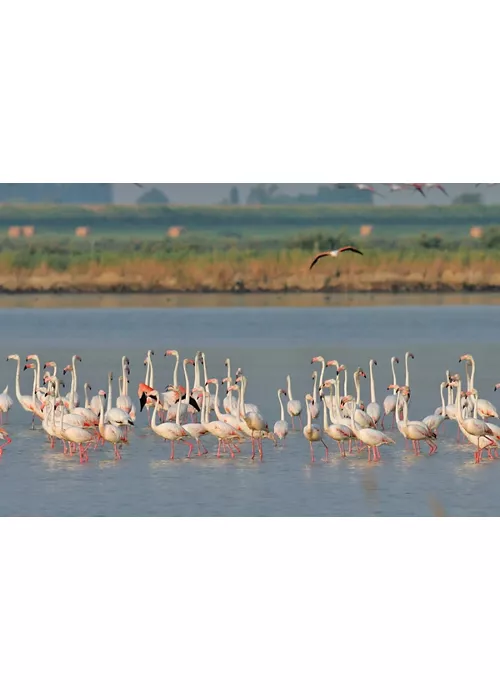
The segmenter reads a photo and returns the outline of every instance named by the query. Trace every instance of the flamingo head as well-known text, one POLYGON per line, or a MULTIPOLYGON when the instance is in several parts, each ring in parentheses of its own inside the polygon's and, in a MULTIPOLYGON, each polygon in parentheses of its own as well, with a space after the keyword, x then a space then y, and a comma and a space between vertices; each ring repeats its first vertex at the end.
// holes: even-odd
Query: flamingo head
POLYGON ((338 361, 334 360, 330 360, 326 362, 326 367, 335 366, 336 366, 338 369, 339 365, 338 361))
POLYGON ((15 355, 10 355, 6 358, 7 362, 9 360, 15 360, 19 361, 20 359, 19 355, 15 355))
POLYGON ((49 361, 44 364, 44 369, 48 368, 49 367, 53 367, 55 366, 55 362, 53 361, 49 361))
POLYGON ((356 372, 357 375, 362 377, 367 378, 367 376, 365 372, 360 368, 358 368, 356 372))
POLYGON ((175 350, 166 350, 164 354, 164 356, 178 356, 178 352, 175 350))
POLYGON ((70 364, 63 369, 63 377, 66 373, 67 372, 72 372, 72 367, 70 364))
POLYGON ((279 389, 279 393, 283 395, 283 396, 287 396, 287 391, 284 389, 279 389))
POLYGON ((324 358, 321 356, 316 356, 312 358, 311 363, 312 364, 316 362, 324 362, 324 358))
POLYGON ((459 359, 459 363, 463 361, 471 362, 472 360, 472 356, 469 354, 463 354, 459 359))
POLYGON ((74 361, 78 361, 81 362, 82 360, 82 358, 80 356, 76 355, 74 356, 73 357, 74 361))
POLYGON ((107 396, 106 392, 105 391, 101 389, 100 391, 99 389, 98 395, 103 397, 104 398, 108 397, 107 396))
POLYGON ((373 365, 377 366, 377 361, 374 359, 370 360, 370 361, 373 365))
POLYGON ((37 356, 33 354, 31 354, 26 356, 26 362, 33 359, 33 360, 37 358, 37 356))
POLYGON ((407 352, 406 354, 408 358, 415 359, 414 354, 410 352, 407 352))
POLYGON ((227 387, 227 393, 229 393, 231 391, 236 391, 240 388, 239 387, 238 385, 232 385, 227 387))
POLYGON ((195 364, 195 361, 193 359, 187 358, 185 359, 184 360, 184 365, 190 364, 193 365, 195 364))
POLYGON ((337 375, 339 375, 342 371, 346 371, 346 366, 344 365, 340 365, 337 369, 337 375))
POLYGON ((35 368, 35 364, 31 363, 26 363, 23 369, 25 370, 27 369, 31 369, 35 368))
POLYGON ((401 390, 400 389, 399 385, 395 384, 392 384, 387 387, 387 389, 388 391, 392 389, 395 389, 397 391, 401 390))
POLYGON ((218 380, 215 378, 211 378, 206 381, 206 387, 209 384, 218 384, 218 380))
POLYGON ((306 394, 305 398, 306 402, 312 402, 313 400, 313 398, 311 394, 306 394))
POLYGON ((332 386, 334 384, 334 380, 333 379, 329 379, 324 382, 323 383, 321 387, 322 389, 325 388, 332 386))
POLYGON ((393 356, 392 361, 398 364, 400 363, 400 361, 398 357, 394 357, 393 356))
POLYGON ((494 390, 494 391, 498 391, 496 390, 500 389, 500 383, 499 383, 495 385, 494 390))

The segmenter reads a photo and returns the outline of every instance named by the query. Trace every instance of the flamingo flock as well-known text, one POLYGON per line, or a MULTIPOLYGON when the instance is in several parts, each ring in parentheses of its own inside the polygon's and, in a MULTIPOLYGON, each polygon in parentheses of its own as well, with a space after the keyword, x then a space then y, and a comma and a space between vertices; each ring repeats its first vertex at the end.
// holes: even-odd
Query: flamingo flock
MULTIPOLYGON (((449 197, 448 193, 442 184, 438 183, 381 183, 388 188, 388 193, 394 193, 404 191, 412 191, 418 193, 425 198, 426 192, 435 189, 441 191, 445 196, 449 197)), ((386 197, 371 184, 359 183, 347 184, 335 183, 330 186, 340 189, 357 189, 361 191, 369 191, 380 197, 384 198, 386 197)), ((495 186, 499 183, 479 183, 474 186, 479 188, 483 184, 487 187, 495 186)))
MULTIPOLYGON (((229 357, 221 367, 222 378, 209 377, 205 352, 198 351, 193 358, 181 359, 179 351, 168 349, 163 357, 175 359, 171 381, 162 391, 156 387, 153 363, 154 351, 148 350, 144 359, 145 379, 136 386, 139 411, 129 393, 130 360, 122 355, 118 394, 113 406, 113 372, 109 371, 107 387, 90 396, 91 386, 84 382, 82 404, 78 390, 78 368, 83 359, 75 354, 59 375, 56 363, 50 359, 42 365, 38 354, 29 354, 23 363, 19 355, 9 355, 7 359, 16 363, 15 396, 22 409, 30 414, 32 430, 37 418, 52 450, 60 440, 64 454, 79 457, 81 463, 89 461, 89 449, 111 446, 115 460, 120 460, 122 451, 129 444, 138 416, 146 415, 151 434, 170 444, 170 459, 176 459, 176 445, 188 447, 187 458, 206 455, 210 452, 205 442, 213 437, 217 444, 216 457, 236 457, 248 442, 251 447, 251 459, 263 459, 265 439, 285 449, 290 433, 301 434, 309 444, 311 462, 315 461, 315 442, 323 445, 325 462, 330 459, 330 445, 337 443, 340 459, 366 450, 369 463, 382 459, 381 447, 394 447, 398 432, 418 457, 423 444, 428 445, 430 457, 438 451, 438 432, 448 420, 457 424, 457 440, 470 443, 474 449, 475 463, 481 462, 485 452, 490 460, 499 457, 500 425, 492 421, 499 419, 498 410, 490 401, 480 396, 475 383, 476 365, 472 354, 463 354, 457 361, 465 370, 465 377, 447 370, 439 384, 440 405, 420 421, 409 415, 411 406, 410 361, 416 358, 408 351, 404 357, 404 383, 397 380, 399 357, 392 356, 389 363, 392 380, 382 401, 377 398, 375 377, 379 366, 374 358, 368 360, 369 375, 359 366, 351 374, 345 364, 319 356, 311 358, 313 386, 302 401, 292 395, 292 375, 286 375, 286 388, 276 389, 279 416, 271 428, 260 407, 247 401, 248 378, 239 367, 233 376, 229 357), (21 367, 33 371, 32 394, 22 394, 20 384, 21 367), (365 402, 361 397, 363 380, 367 380, 370 398, 365 402), (65 396, 61 393, 67 375, 71 376, 70 390, 65 396), (179 373, 182 366, 183 384, 179 383, 179 373), (354 392, 348 393, 351 377, 354 392)), ((13 405, 7 386, 0 395, 0 422, 8 413, 13 405)), ((11 440, 5 427, 0 427, 0 457, 11 440)))

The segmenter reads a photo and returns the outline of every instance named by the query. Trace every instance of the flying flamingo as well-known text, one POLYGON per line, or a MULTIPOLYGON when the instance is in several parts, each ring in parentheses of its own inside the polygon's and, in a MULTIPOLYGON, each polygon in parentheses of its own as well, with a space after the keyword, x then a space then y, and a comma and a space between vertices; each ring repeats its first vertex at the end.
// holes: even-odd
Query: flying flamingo
POLYGON ((423 184, 425 183, 411 183, 410 187, 411 187, 416 191, 420 192, 421 195, 425 198, 426 196, 423 189, 425 185, 423 184))
POLYGON ((354 187, 359 190, 362 191, 368 191, 381 197, 382 198, 386 198, 382 194, 377 191, 372 185, 364 184, 355 184, 354 187))
POLYGON ((449 195, 445 189, 442 184, 432 183, 428 183, 423 185, 425 189, 437 189, 444 193, 448 198, 450 196, 449 195))
POLYGON ((359 250, 353 246, 345 246, 341 248, 336 250, 323 252, 318 254, 310 264, 309 270, 311 270, 321 258, 329 256, 330 257, 336 258, 342 253, 350 251, 358 254, 363 255, 363 253, 359 250))

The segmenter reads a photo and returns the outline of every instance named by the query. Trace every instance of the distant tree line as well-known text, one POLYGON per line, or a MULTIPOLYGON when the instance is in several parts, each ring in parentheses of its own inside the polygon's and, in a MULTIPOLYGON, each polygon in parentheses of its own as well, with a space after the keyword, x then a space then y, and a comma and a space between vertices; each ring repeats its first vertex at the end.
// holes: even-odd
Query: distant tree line
POLYGON ((76 183, 14 183, 8 184, 2 183, 0 187, 0 202, 39 203, 68 204, 109 204, 113 202, 112 184, 76 183))
MULTIPOLYGON (((373 204, 372 192, 366 191, 360 191, 353 188, 338 189, 328 185, 319 185, 315 194, 306 194, 290 195, 280 192, 279 186, 275 184, 259 184, 252 186, 246 200, 246 205, 321 204, 373 204)), ((240 194, 237 186, 232 186, 229 192, 229 196, 220 204, 240 205, 240 194)))

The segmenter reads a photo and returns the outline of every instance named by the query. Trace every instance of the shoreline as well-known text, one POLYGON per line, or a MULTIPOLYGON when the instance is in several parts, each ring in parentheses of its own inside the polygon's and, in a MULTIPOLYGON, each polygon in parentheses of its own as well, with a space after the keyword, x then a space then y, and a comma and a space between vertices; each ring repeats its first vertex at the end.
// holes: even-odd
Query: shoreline
POLYGON ((500 291, 464 292, 450 292, 446 293, 429 291, 413 293, 371 292, 347 292, 334 294, 319 292, 258 292, 254 293, 208 292, 197 293, 187 292, 163 293, 111 293, 107 292, 85 293, 52 293, 46 291, 39 293, 24 292, 18 293, 0 294, 0 311, 19 308, 32 309, 62 309, 66 308, 93 309, 160 308, 168 309, 183 308, 204 308, 208 309, 245 307, 250 308, 320 308, 422 306, 500 306, 500 291))

